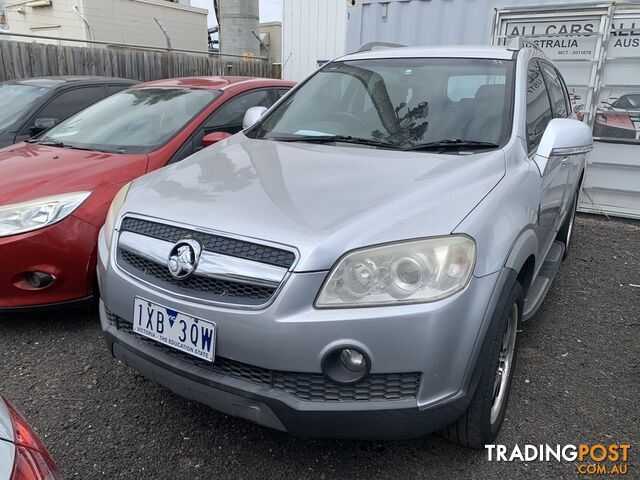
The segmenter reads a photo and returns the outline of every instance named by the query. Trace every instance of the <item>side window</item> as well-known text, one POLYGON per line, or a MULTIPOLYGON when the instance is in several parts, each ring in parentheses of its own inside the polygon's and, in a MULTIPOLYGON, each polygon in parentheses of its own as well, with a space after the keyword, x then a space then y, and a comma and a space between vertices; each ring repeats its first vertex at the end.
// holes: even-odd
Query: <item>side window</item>
POLYGON ((545 81, 552 103, 552 109, 554 118, 565 118, 569 116, 569 112, 566 105, 564 92, 562 84, 555 69, 550 65, 544 62, 540 62, 544 75, 545 81))
POLYGON ((242 122, 245 112, 250 108, 256 106, 261 106, 270 107, 272 104, 271 98, 267 89, 253 91, 239 95, 230 99, 217 109, 205 122, 202 127, 206 133, 218 131, 234 134, 242 130, 242 122))
MULTIPOLYGON (((38 119, 49 119, 52 121, 47 126, 52 126, 56 124, 105 97, 105 91, 102 85, 95 86, 81 87, 65 91, 55 97, 36 114, 34 121, 38 119)), ((23 133, 29 135, 36 122, 30 122, 33 124, 28 125, 23 133)))
POLYGON ((612 103, 612 107, 617 108, 626 109, 630 109, 634 108, 634 106, 630 100, 629 96, 628 95, 624 95, 624 96, 619 97, 616 101, 612 103))
POLYGON ((80 111, 96 102, 105 96, 105 92, 102 86, 91 86, 72 89, 64 92, 57 96, 50 102, 38 113, 38 117, 55 118, 61 121, 80 111))
POLYGON ((287 88, 287 89, 278 88, 273 90, 276 95, 277 100, 278 99, 285 95, 290 89, 287 88))
MULTIPOLYGON (((191 137, 187 139, 183 145, 176 151, 168 163, 168 164, 172 164, 180 161, 186 158, 194 153, 198 150, 194 144, 194 134, 191 137)), ((198 142, 201 142, 202 136, 197 136, 198 142)))
POLYGON ((562 76, 558 70, 556 68, 556 72, 561 83, 565 100, 566 107, 569 117, 573 113, 573 109, 568 89, 563 77, 562 76))
POLYGON ((526 108, 526 123, 528 150, 531 151, 537 148, 546 127, 553 117, 546 87, 542 77, 542 74, 537 62, 534 60, 529 63, 527 83, 526 108))

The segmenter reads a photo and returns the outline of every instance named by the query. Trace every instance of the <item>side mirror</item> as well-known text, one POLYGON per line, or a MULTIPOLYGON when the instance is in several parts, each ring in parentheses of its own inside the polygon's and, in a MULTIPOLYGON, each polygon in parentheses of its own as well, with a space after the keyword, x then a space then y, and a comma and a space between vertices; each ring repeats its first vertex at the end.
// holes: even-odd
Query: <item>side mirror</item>
POLYGON ((243 129, 246 129, 254 125, 264 114, 268 109, 263 106, 255 106, 257 107, 252 107, 247 110, 243 118, 243 129))
POLYGON ((205 148, 226 139, 232 135, 226 132, 213 132, 206 135, 202 138, 202 144, 203 148, 205 148))
POLYGON ((545 130, 534 158, 541 174, 544 174, 546 166, 550 157, 555 156, 561 156, 585 154, 592 150, 593 143, 591 130, 588 125, 580 121, 572 119, 557 118, 550 121, 545 130))
POLYGON ((43 117, 35 119, 33 124, 30 129, 33 135, 40 133, 54 126, 59 123, 59 119, 55 118, 50 118, 43 117))

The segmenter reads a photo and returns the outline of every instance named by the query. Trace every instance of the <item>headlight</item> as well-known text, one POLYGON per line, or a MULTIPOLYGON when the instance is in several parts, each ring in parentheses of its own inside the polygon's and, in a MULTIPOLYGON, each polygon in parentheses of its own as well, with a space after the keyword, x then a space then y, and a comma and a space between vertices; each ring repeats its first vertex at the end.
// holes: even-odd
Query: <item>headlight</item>
POLYGON ((115 196, 112 202, 107 215, 104 227, 104 234, 107 247, 107 251, 111 251, 111 244, 116 221, 119 213, 126 198, 129 189, 131 185, 131 181, 122 187, 115 196))
POLYGON ((450 296, 466 286, 472 274, 476 256, 475 242, 469 237, 460 235, 441 237, 397 243, 357 250, 346 255, 335 265, 320 292, 316 301, 316 308, 368 306, 431 302, 450 296))
POLYGON ((86 200, 92 192, 85 191, 45 197, 22 203, 4 206, 0 206, 0 237, 4 237, 36 230, 50 225, 60 221, 68 216, 86 200))

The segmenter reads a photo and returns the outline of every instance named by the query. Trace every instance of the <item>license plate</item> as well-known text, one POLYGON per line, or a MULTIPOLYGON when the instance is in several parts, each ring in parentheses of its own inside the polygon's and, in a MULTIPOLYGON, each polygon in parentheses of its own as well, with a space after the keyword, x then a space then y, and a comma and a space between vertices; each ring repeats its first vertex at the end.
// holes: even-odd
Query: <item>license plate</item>
POLYGON ((135 298, 134 307, 133 331, 139 334, 199 358, 212 362, 214 362, 216 334, 216 324, 190 316, 164 306, 139 298, 135 298))

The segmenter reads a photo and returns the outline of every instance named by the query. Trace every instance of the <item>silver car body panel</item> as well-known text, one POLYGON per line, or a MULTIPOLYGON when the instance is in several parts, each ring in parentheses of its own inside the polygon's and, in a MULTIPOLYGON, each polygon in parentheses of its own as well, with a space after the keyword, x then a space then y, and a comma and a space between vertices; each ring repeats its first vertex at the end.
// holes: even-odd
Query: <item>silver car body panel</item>
POLYGON ((15 453, 15 446, 12 442, 14 441, 14 435, 12 423, 6 403, 0 395, 0 480, 10 480, 13 468, 15 453))
POLYGON ((457 58, 487 58, 509 60, 513 58, 514 51, 501 47, 470 45, 457 45, 455 46, 422 46, 402 48, 390 48, 382 51, 377 49, 359 52, 350 53, 339 58, 338 60, 360 60, 380 58, 457 58))
POLYGON ((402 152, 361 147, 297 144, 249 139, 241 133, 228 140, 204 150, 177 164, 135 180, 121 213, 134 213, 189 225, 201 225, 220 231, 294 247, 300 252, 300 258, 295 268, 296 272, 328 270, 345 251, 365 246, 413 238, 434 236, 449 233, 487 194, 505 174, 505 158, 501 150, 473 155, 440 155, 422 152, 402 152))
POLYGON ((10 480, 13 468, 15 457, 15 448, 14 444, 8 441, 4 440, 0 440, 0 480, 10 480))
POLYGON ((0 439, 9 441, 14 442, 14 435, 13 428, 11 420, 7 406, 4 400, 0 396, 0 439))

